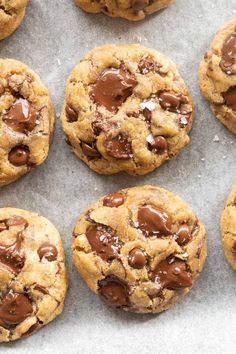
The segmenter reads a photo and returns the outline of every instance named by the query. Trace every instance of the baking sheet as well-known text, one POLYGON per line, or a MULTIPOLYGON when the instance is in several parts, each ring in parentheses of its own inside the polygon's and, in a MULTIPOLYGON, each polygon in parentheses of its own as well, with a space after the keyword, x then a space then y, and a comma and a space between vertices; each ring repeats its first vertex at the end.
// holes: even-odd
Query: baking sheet
POLYGON ((0 44, 0 56, 20 59, 38 72, 49 90, 54 102, 58 117, 62 105, 66 79, 75 64, 92 48, 107 43, 139 43, 160 50, 175 61, 193 96, 196 104, 196 118, 191 134, 191 144, 176 158, 152 173, 143 177, 119 176, 100 176, 91 171, 71 153, 66 143, 58 121, 54 140, 49 157, 43 165, 17 182, 0 190, 0 207, 7 206, 17 207, 35 211, 49 218, 59 229, 65 246, 70 279, 70 286, 63 315, 29 338, 0 346, 0 353, 34 354, 110 353, 204 353, 232 353, 236 351, 235 329, 236 325, 236 276, 226 262, 220 243, 219 218, 226 197, 232 184, 236 182, 236 139, 212 115, 208 105, 200 94, 197 82, 197 70, 200 59, 208 47, 214 34, 224 22, 236 17, 236 0, 177 0, 173 6, 138 23, 133 23, 120 19, 112 19, 102 15, 85 14, 74 5, 72 0, 30 0, 25 21, 16 33, 0 44), (120 188, 150 183, 161 185, 181 196, 194 210, 206 226, 208 233, 208 257, 204 270, 189 295, 172 309, 159 315, 137 315, 110 309, 89 291, 71 264, 70 250, 71 234, 76 219, 89 204, 100 196, 120 188))

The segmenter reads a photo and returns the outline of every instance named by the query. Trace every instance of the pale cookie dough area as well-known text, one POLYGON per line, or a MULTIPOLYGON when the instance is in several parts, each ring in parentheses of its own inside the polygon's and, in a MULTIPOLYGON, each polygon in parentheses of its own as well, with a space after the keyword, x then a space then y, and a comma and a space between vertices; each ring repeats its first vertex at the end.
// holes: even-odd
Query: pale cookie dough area
POLYGON ((7 37, 15 31, 21 23, 23 19, 25 14, 25 10, 29 0, 0 0, 0 40, 1 40, 7 37))
POLYGON ((200 65, 199 74, 199 83, 203 94, 210 103, 212 111, 221 122, 232 132, 236 135, 236 18, 227 23, 219 31, 215 37, 208 52, 205 55, 200 65))
POLYGON ((37 166, 43 163, 47 156, 54 129, 54 125, 55 117, 52 103, 47 90, 43 85, 39 77, 29 68, 21 62, 11 59, 0 59, 0 187, 9 184, 30 171, 37 166))
POLYGON ((133 175, 143 175, 152 171, 166 161, 178 154, 189 142, 189 132, 191 128, 194 115, 193 103, 185 84, 178 72, 174 63, 168 58, 157 51, 133 44, 135 45, 108 45, 93 49, 73 70, 67 82, 66 94, 61 116, 62 126, 74 153, 92 169, 98 173, 107 174, 112 174, 123 171, 133 175))
POLYGON ((236 185, 235 185, 232 190, 226 202, 226 204, 221 217, 221 228, 222 242, 224 250, 225 255, 229 263, 236 272, 236 185))
POLYGON ((15 340, 29 335, 36 331, 51 321, 62 312, 64 304, 64 300, 67 288, 67 280, 63 247, 59 233, 53 225, 46 219, 34 213, 18 209, 8 208, 2 208, 0 211, 0 342, 6 342, 15 340))
POLYGON ((119 17, 127 19, 127 20, 136 21, 144 19, 146 16, 165 8, 174 2, 174 0, 113 0, 75 0, 75 3, 85 11, 92 13, 99 13, 101 12, 109 16, 114 17, 119 17))
POLYGON ((78 221, 74 230, 72 247, 74 264, 90 289, 112 306, 139 313, 157 313, 167 309, 173 305, 189 292, 199 274, 202 270, 207 253, 205 228, 188 206, 178 197, 162 188, 150 186, 144 186, 125 189, 102 198, 88 208, 78 221))

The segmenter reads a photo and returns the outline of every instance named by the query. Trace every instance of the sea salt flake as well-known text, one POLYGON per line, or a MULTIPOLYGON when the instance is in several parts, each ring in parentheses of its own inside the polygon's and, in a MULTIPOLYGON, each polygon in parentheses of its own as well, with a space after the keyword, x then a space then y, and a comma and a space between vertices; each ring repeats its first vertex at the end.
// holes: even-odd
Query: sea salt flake
POLYGON ((151 100, 143 102, 140 104, 141 109, 144 110, 145 108, 149 110, 150 111, 151 111, 155 110, 156 106, 156 103, 151 100))

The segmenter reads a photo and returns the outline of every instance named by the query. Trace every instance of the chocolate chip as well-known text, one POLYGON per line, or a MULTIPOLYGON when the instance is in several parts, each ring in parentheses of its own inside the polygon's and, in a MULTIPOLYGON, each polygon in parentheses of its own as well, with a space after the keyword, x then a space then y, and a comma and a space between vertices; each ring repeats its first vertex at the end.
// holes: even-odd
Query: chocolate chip
POLYGON ((133 75, 123 66, 118 69, 113 68, 105 69, 100 75, 95 83, 94 87, 92 91, 91 96, 95 103, 104 106, 108 110, 112 112, 116 112, 119 107, 132 93, 134 88, 137 84, 137 82, 134 75, 133 75))
POLYGON ((158 72, 161 66, 160 64, 159 64, 151 58, 150 57, 146 57, 142 59, 141 59, 138 65, 138 70, 139 68, 140 73, 144 75, 150 73, 148 72, 154 71, 158 72))
POLYGON ((173 93, 165 91, 164 91, 159 94, 159 102, 161 106, 164 110, 166 110, 177 113, 180 112, 180 108, 181 104, 185 104, 189 102, 188 101, 187 97, 181 94, 179 95, 177 95, 173 93))
POLYGON ((8 228, 14 226, 23 226, 24 229, 28 227, 28 222, 22 217, 16 215, 11 217, 6 220, 6 224, 8 228))
POLYGON ((229 88, 228 91, 227 91, 222 94, 224 98, 225 102, 225 105, 230 108, 234 111, 236 111, 236 86, 233 86, 229 88))
POLYGON ((81 144, 81 148, 84 155, 91 158, 100 157, 101 157, 101 155, 97 149, 96 150, 95 144, 92 144, 92 146, 87 143, 83 142, 81 144))
POLYGON ((220 64, 221 69, 229 75, 233 74, 232 67, 236 62, 236 32, 229 36, 229 37, 225 42, 223 45, 221 52, 222 58, 220 64))
POLYGON ((46 259, 51 262, 51 261, 55 261, 57 258, 58 252, 57 248, 53 245, 47 242, 46 242, 40 246, 37 252, 40 259, 40 260, 45 259, 46 259))
POLYGON ((145 236, 157 236, 170 235, 171 233, 171 218, 167 213, 162 210, 150 205, 146 205, 141 207, 138 209, 138 228, 141 229, 145 236))
POLYGON ((167 140, 162 136, 155 136, 157 137, 153 137, 152 141, 148 144, 150 150, 159 155, 163 154, 167 151, 168 143, 167 145, 167 140))
POLYGON ((103 205, 109 207, 118 207, 124 203, 124 197, 122 193, 118 192, 107 195, 103 200, 103 205))
POLYGON ((65 108, 66 116, 67 120, 69 123, 76 122, 78 119, 78 114, 71 106, 67 105, 65 108))
POLYGON ((181 246, 185 245, 187 243, 191 240, 191 232, 190 228, 188 224, 185 223, 179 226, 177 233, 176 231, 176 242, 181 246))
POLYGON ((33 308, 31 303, 27 296, 24 295, 19 293, 10 291, 2 297, 0 305, 0 326, 7 328, 13 325, 17 325, 22 322, 29 316, 30 316, 33 311, 33 308))
POLYGON ((17 236, 16 240, 13 244, 9 245, 0 244, 0 262, 6 266, 9 270, 16 274, 20 273, 21 270, 24 266, 25 261, 25 257, 20 251, 22 243, 24 239, 23 235, 21 232, 17 234, 17 236))
POLYGON ((11 164, 17 167, 22 166, 28 164, 30 157, 30 151, 28 147, 23 145, 21 145, 13 148, 10 152, 8 156, 8 158, 11 164))
POLYGON ((30 335, 38 330, 42 325, 38 322, 37 322, 31 326, 27 331, 28 332, 23 333, 22 336, 23 337, 29 336, 30 335))
POLYGON ((138 12, 138 11, 142 10, 149 5, 149 0, 132 0, 132 5, 131 5, 134 11, 138 12))
POLYGON ((147 108, 146 108, 142 110, 142 112, 146 122, 149 123, 151 122, 152 114, 152 112, 147 108))
POLYGON ((147 261, 146 254, 144 250, 141 248, 137 247, 133 249, 129 252, 129 257, 128 262, 129 260, 129 265, 134 268, 139 269, 143 268, 146 265, 147 261))
POLYGON ((196 253, 196 257, 199 259, 200 259, 202 252, 203 246, 203 242, 201 241, 197 247, 196 253))
POLYGON ((20 133, 26 134, 29 132, 33 131, 36 125, 37 120, 39 113, 28 101, 28 100, 22 98, 18 98, 10 108, 4 115, 3 117, 3 121, 13 130, 20 133))
POLYGON ((132 155, 132 149, 131 144, 128 140, 124 135, 121 134, 116 137, 110 140, 107 138, 105 142, 105 145, 108 155, 118 159, 126 159, 131 157, 132 155))
POLYGON ((117 307, 126 306, 129 304, 128 290, 128 286, 126 282, 119 278, 114 275, 110 275, 98 282, 99 287, 99 291, 102 297, 109 305, 117 307))
POLYGON ((151 274, 151 280, 157 282, 161 284, 162 288, 175 289, 186 287, 192 287, 192 280, 190 272, 187 269, 186 263, 179 259, 174 256, 170 256, 159 263, 155 268, 151 274))
POLYGON ((86 232, 86 236, 93 251, 97 254, 105 261, 111 261, 114 259, 119 257, 120 248, 121 246, 119 240, 119 239, 115 234, 114 230, 104 225, 100 225, 96 224, 98 225, 92 225, 88 228, 86 232))
POLYGON ((110 130, 111 126, 110 121, 109 123, 107 119, 103 119, 101 114, 98 112, 96 112, 95 115, 95 120, 91 123, 92 129, 95 135, 97 136, 102 132, 108 132, 110 130))
POLYGON ((161 294, 162 288, 160 284, 155 283, 153 284, 149 287, 148 287, 146 291, 148 295, 151 299, 153 299, 161 294))

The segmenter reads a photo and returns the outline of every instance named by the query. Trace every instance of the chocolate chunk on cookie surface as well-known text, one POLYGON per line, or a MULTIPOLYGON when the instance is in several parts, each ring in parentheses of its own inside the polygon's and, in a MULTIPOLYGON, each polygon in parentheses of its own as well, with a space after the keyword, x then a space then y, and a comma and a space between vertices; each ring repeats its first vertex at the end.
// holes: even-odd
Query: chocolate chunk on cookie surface
POLYGON ((179 198, 172 193, 159 187, 147 186, 141 186, 122 190, 101 198, 89 207, 78 221, 74 229, 72 245, 73 259, 74 264, 91 290, 100 296, 109 305, 129 311, 140 313, 156 313, 168 309, 188 293, 202 269, 206 258, 206 235, 204 227, 188 206, 179 198))

